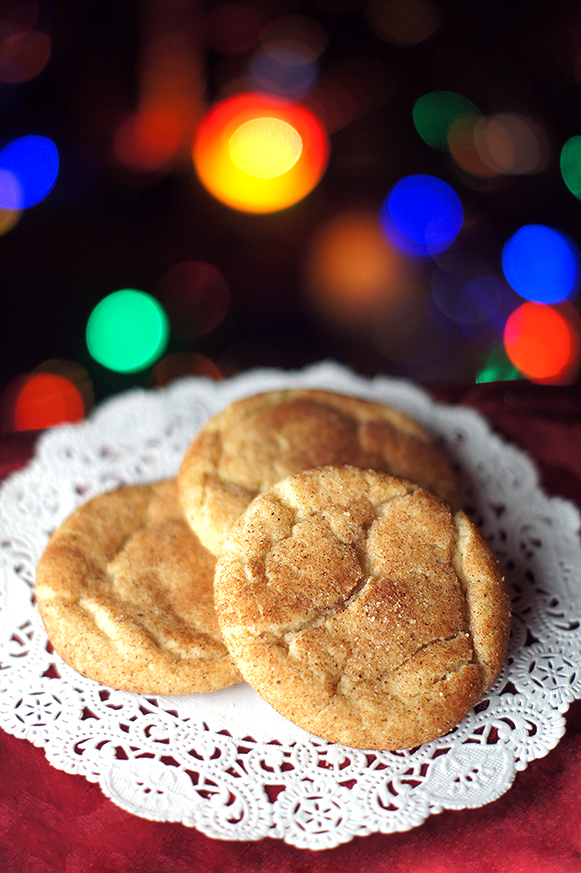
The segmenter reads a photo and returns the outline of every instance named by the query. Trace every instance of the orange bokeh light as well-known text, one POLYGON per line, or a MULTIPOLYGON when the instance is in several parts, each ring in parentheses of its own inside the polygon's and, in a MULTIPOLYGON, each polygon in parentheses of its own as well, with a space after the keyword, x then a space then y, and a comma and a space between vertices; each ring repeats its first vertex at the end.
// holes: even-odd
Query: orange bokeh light
MULTIPOLYGON (((325 130, 320 120, 303 105, 283 102, 263 95, 244 93, 224 100, 209 111, 198 125, 193 146, 193 160, 198 177, 206 189, 218 200, 233 208, 246 212, 265 213, 282 210, 300 201, 314 189, 322 177, 327 163, 329 147, 325 130), (236 142, 238 132, 251 122, 250 131, 254 126, 258 134, 261 125, 255 123, 267 119, 273 120, 269 130, 289 126, 301 142, 300 154, 297 147, 293 153, 296 159, 292 165, 280 158, 280 165, 284 170, 276 175, 259 175, 245 171, 256 162, 243 162, 244 170, 232 157, 232 138, 236 142)), ((269 142, 260 142, 260 149, 267 153, 269 149, 288 148, 288 135, 283 143, 278 144, 275 137, 269 136, 269 142)), ((277 166, 277 156, 270 151, 269 166, 277 166)))
POLYGON ((48 372, 40 372, 33 375, 25 382, 18 395, 14 409, 14 426, 17 431, 43 429, 65 423, 73 423, 83 420, 85 408, 81 392, 70 380, 60 375, 48 372))
POLYGON ((150 384, 157 387, 165 385, 187 376, 205 377, 217 381, 222 381, 222 375, 217 365, 208 357, 198 353, 182 351, 174 352, 163 358, 153 367, 150 376, 150 384))
POLYGON ((405 283, 406 266, 399 256, 387 243, 381 231, 375 214, 364 210, 350 210, 339 214, 321 227, 312 240, 305 266, 307 284, 314 303, 334 320, 353 326, 367 324, 375 318, 379 309, 386 310, 402 292, 405 283))
POLYGON ((504 332, 504 343, 507 356, 516 368, 533 382, 562 383, 570 380, 573 365, 578 361, 579 339, 572 321, 554 307, 544 304, 528 302, 518 307, 507 319, 504 332))
POLYGON ((191 133, 191 111, 184 101, 169 101, 163 102, 154 102, 142 107, 133 115, 125 119, 116 131, 114 143, 114 150, 117 160, 127 166, 146 171, 155 171, 163 168, 178 155, 186 139, 186 135, 191 133))

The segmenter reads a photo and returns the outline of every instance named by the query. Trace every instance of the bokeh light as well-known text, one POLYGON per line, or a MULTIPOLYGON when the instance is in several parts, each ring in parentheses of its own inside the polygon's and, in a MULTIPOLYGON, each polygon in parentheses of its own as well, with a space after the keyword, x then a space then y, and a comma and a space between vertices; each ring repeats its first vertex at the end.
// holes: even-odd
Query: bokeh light
POLYGON ((44 199, 52 189, 56 181, 59 169, 59 156, 56 146, 52 140, 44 136, 28 135, 12 141, 0 151, 0 208, 11 210, 30 208, 44 199))
POLYGON ((308 52, 299 47, 291 47, 274 45, 260 51, 250 61, 248 72, 249 86, 258 91, 274 94, 289 100, 300 100, 311 90, 318 76, 318 65, 310 56, 308 52))
MULTIPOLYGON (((1 236, 9 232, 18 222, 22 214, 22 210, 16 209, 8 209, 0 208, 0 236, 1 236)), ((0 172, 0 190, 2 186, 2 175, 0 172)))
POLYGON ((448 130, 448 143, 450 155, 457 166, 466 173, 479 179, 489 179, 498 177, 500 171, 484 159, 477 145, 477 132, 480 128, 482 121, 482 116, 478 114, 465 114, 453 120, 448 130))
POLYGON ((500 381, 512 381, 524 378, 523 374, 517 369, 507 356, 503 343, 499 342, 491 345, 482 356, 477 363, 475 374, 475 383, 488 383, 500 381))
POLYGON ((440 15, 434 4, 429 0, 370 0, 365 7, 365 14, 371 29, 381 38, 390 43, 407 46, 416 45, 424 41, 434 34, 440 25, 440 15))
POLYGON ((421 174, 405 177, 396 184, 384 202, 380 214, 381 225, 388 238, 401 250, 418 257, 426 257, 443 251, 451 245, 462 227, 464 215, 461 202, 455 191, 445 182, 437 177, 421 174))
POLYGON ((508 317, 504 332, 504 346, 508 357, 514 366, 532 381, 541 382, 560 382, 569 371, 576 358, 579 344, 573 324, 560 312, 554 307, 542 303, 528 302, 522 304, 508 317))
POLYGON ((222 272, 212 264, 200 261, 189 261, 174 265, 165 272, 157 283, 155 295, 163 305, 171 322, 173 335, 183 341, 191 341, 214 330, 222 321, 228 310, 230 299, 230 292, 228 284, 222 272))
POLYGON ((393 75, 386 65, 375 57, 360 53, 346 55, 335 59, 325 65, 321 75, 312 90, 305 98, 303 102, 311 108, 322 121, 327 132, 333 133, 350 124, 356 119, 364 116, 369 112, 384 106, 394 93, 396 85, 393 75))
POLYGON ((20 84, 31 80, 40 74, 47 64, 51 54, 52 43, 49 35, 41 31, 33 30, 27 30, 9 34, 0 41, 0 82, 11 84, 20 84))
POLYGON ((299 159, 302 149, 302 140, 295 128, 281 119, 269 117, 259 117, 245 122, 233 132, 229 142, 230 157, 236 166, 246 173, 256 178, 271 179, 288 172, 299 159))
POLYGON ((194 139, 193 154, 194 165, 200 181, 214 197, 232 208, 247 212, 262 213, 278 211, 299 202, 315 188, 324 172, 328 156, 327 136, 319 119, 302 105, 282 102, 263 95, 245 93, 222 101, 209 111, 200 122, 194 139), (252 147, 244 152, 246 158, 241 158, 244 142, 252 147), (301 153, 296 155, 299 140, 301 153), (289 127, 293 132, 289 137, 289 127))
POLYGON ((250 60, 248 71, 249 89, 274 94, 289 100, 301 100, 311 90, 319 75, 318 59, 328 42, 328 36, 323 27, 312 19, 302 15, 283 15, 274 19, 263 28, 260 34, 261 47, 250 60))
POLYGON ((0 397, 0 431, 11 432, 18 430, 37 430, 80 421, 87 415, 94 405, 94 394, 92 382, 86 369, 78 362, 59 359, 51 359, 35 368, 34 372, 23 374, 10 382, 0 397))
POLYGON ((576 198, 581 199, 581 136, 575 136, 568 139, 563 146, 560 155, 560 168, 563 179, 568 189, 576 198))
POLYGON ((311 298, 317 309, 334 322, 353 327, 366 326, 375 316, 379 308, 384 309, 391 306, 393 302, 402 292, 407 270, 400 255, 390 246, 379 228, 376 216, 372 211, 350 210, 339 214, 322 225, 313 236, 305 265, 306 284, 311 298))
POLYGON ((500 113, 487 117, 475 113, 458 116, 450 125, 448 132, 448 145, 452 158, 460 168, 473 176, 485 179, 511 175, 523 175, 537 173, 545 169, 549 165, 551 156, 551 143, 544 130, 530 118, 514 113, 500 113))
POLYGON ((160 387, 176 380, 189 376, 203 377, 218 381, 222 381, 222 375, 217 365, 208 357, 199 353, 183 351, 176 351, 164 357, 152 367, 149 382, 152 387, 160 387))
POLYGON ((183 112, 179 102, 168 101, 144 106, 121 123, 115 133, 113 148, 118 161, 127 166, 146 171, 153 171, 164 167, 176 156, 182 144, 188 120, 187 113, 183 112))
POLYGON ((475 128, 475 146, 481 158, 490 169, 500 174, 521 175, 539 172, 548 166, 550 159, 550 144, 547 136, 540 126, 527 117, 512 113, 500 113, 490 117, 480 119, 475 128))
POLYGON ((96 361, 111 370, 123 373, 137 372, 148 367, 162 355, 167 345, 169 334, 169 325, 168 318, 163 307, 156 298, 149 294, 135 289, 124 289, 112 293, 100 301, 90 315, 86 330, 86 341, 89 352, 96 361))
POLYGON ((448 133, 452 124, 460 118, 467 116, 476 116, 480 114, 478 108, 469 98, 452 91, 434 91, 423 95, 415 102, 412 112, 413 123, 419 136, 429 145, 434 148, 443 151, 449 151, 448 133))
POLYGON ((507 281, 518 294, 527 300, 549 304, 557 303, 575 296, 581 284, 581 257, 578 247, 567 235, 553 228, 543 225, 524 225, 505 244, 502 254, 502 265, 507 281))
POLYGON ((80 392, 74 384, 63 376, 51 373, 39 373, 30 376, 21 389, 16 402, 14 412, 15 429, 19 431, 41 429, 56 426, 66 422, 71 423, 81 421, 84 416, 84 405, 80 392))
POLYGON ((478 346, 485 347, 502 337, 506 321, 509 316, 520 303, 519 299, 512 289, 504 281, 493 276, 483 274, 469 278, 445 274, 438 277, 432 286, 428 300, 434 304, 431 308, 431 319, 436 329, 457 344, 468 341, 478 346))

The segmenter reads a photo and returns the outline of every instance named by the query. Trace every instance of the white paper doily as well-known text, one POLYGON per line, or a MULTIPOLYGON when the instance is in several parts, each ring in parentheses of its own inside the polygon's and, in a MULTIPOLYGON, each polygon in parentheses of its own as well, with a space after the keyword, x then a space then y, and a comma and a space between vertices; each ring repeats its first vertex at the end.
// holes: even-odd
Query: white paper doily
POLYGON ((157 391, 133 390, 103 403, 86 422, 45 432, 30 465, 9 477, 0 490, 0 724, 9 732, 42 747, 54 767, 94 780, 116 804, 141 817, 182 823, 217 839, 254 840, 269 836, 309 849, 329 849, 358 835, 409 830, 440 810, 483 806, 508 790, 517 771, 555 747, 565 730, 564 714, 572 700, 581 696, 581 558, 578 511, 571 502, 542 493, 535 467, 527 455, 493 434, 485 420, 472 410, 438 404, 416 385, 383 377, 367 380, 330 362, 295 372, 256 370, 220 383, 192 377, 157 391), (81 502, 121 484, 151 481, 176 474, 186 448, 204 421, 234 399, 262 391, 297 385, 326 388, 382 401, 406 411, 442 441, 468 480, 469 510, 500 557, 510 584, 514 615, 509 655, 497 683, 450 735, 416 749, 393 753, 368 753, 316 739, 279 716, 245 684, 216 693, 175 698, 142 696, 108 689, 77 674, 52 652, 33 600, 35 568, 50 534, 81 502))

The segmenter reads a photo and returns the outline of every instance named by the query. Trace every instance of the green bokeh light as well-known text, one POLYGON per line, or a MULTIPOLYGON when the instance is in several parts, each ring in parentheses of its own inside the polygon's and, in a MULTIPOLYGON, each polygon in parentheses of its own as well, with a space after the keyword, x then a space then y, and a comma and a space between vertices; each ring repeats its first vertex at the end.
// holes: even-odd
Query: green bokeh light
POLYGON ((86 341, 89 352, 96 361, 111 370, 123 373, 137 372, 146 368, 156 361, 164 353, 169 337, 169 322, 165 311, 157 299, 147 293, 133 289, 123 289, 109 295, 99 302, 90 315, 86 330, 86 341))
POLYGON ((512 364, 507 355, 502 344, 495 345, 490 347, 480 360, 477 367, 475 378, 475 383, 485 383, 501 381, 511 381, 525 378, 521 372, 512 364))
POLYGON ((424 95, 417 100, 412 111, 413 122, 418 134, 428 145, 441 151, 449 151, 448 132, 452 124, 458 119, 468 115, 477 116, 481 114, 477 107, 470 99, 451 91, 434 91, 424 95))
POLYGON ((563 179, 567 187, 576 198, 581 199, 581 136, 575 136, 566 141, 561 151, 560 160, 560 168, 563 179))

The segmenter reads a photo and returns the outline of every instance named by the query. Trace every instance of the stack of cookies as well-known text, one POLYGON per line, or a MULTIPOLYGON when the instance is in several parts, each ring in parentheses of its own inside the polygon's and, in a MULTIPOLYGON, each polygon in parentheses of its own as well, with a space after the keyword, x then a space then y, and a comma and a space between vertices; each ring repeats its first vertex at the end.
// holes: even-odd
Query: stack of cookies
POLYGON ((453 465, 422 427, 398 410, 371 401, 313 389, 290 389, 261 394, 235 402, 205 425, 186 452, 176 480, 120 488, 82 505, 52 536, 37 569, 36 598, 49 638, 57 652, 76 670, 111 687, 150 694, 204 693, 245 681, 283 715, 320 738, 366 749, 405 749, 433 739, 453 729, 497 677, 507 651, 511 608, 497 561, 486 541, 461 509, 461 491, 453 465))

